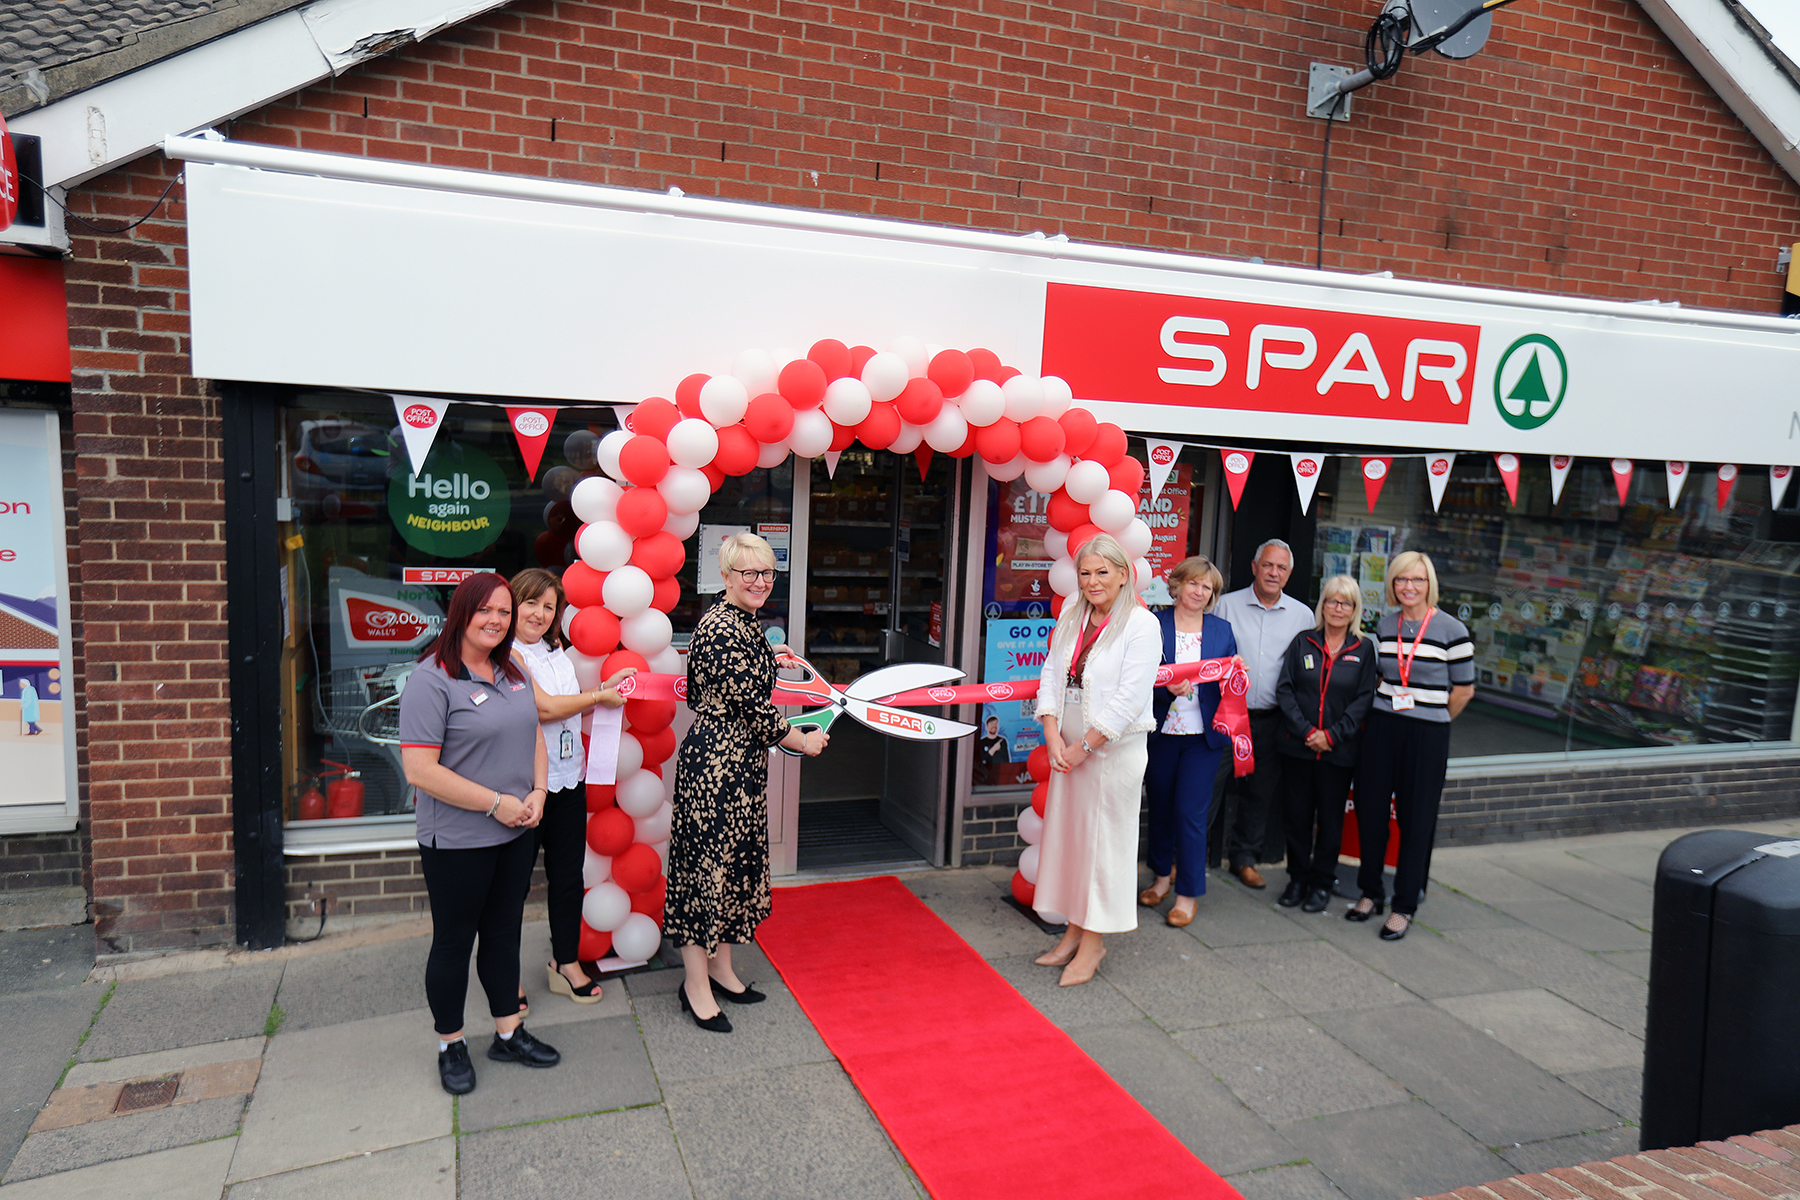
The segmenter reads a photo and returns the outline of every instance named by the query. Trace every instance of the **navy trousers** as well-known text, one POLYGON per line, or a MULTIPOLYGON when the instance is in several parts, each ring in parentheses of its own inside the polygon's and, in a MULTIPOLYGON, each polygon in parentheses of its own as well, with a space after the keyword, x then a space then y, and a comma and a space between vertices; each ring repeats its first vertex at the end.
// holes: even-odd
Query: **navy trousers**
POLYGON ((1208 745, 1206 736, 1153 733, 1148 737, 1146 781, 1148 796, 1148 865, 1157 877, 1175 872, 1174 890, 1177 895, 1197 897, 1205 893, 1208 826, 1220 751, 1208 745))

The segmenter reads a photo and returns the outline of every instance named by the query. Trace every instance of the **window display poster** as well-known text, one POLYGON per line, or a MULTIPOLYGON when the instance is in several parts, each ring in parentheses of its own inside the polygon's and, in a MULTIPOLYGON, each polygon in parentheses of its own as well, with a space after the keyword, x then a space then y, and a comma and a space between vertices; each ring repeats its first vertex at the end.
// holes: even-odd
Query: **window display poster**
POLYGON ((1159 495, 1153 498, 1148 480, 1141 486, 1138 498, 1138 516, 1151 528, 1152 544, 1146 556, 1154 582, 1143 593, 1144 602, 1153 607, 1170 605, 1173 601, 1168 586, 1169 573, 1186 556, 1191 505, 1191 463, 1177 463, 1159 495))
POLYGON ((718 564, 718 548, 725 541, 740 534, 752 532, 751 527, 746 525, 723 525, 701 524, 698 529, 696 592, 703 595, 721 593, 724 589, 724 580, 718 564))
POLYGON ((55 414, 41 410, 0 410, 0 616, 0 753, 7 766, 0 784, 0 811, 17 806, 66 805, 73 795, 73 736, 65 687, 70 676, 66 555, 61 483, 61 446, 55 414))
MULTIPOLYGON (((1001 786, 1025 782, 1025 759, 1042 741, 1042 731, 1035 717, 1035 699, 989 702, 983 705, 975 778, 976 785, 1001 786)), ((987 621, 983 683, 1036 680, 1042 671, 1054 620, 1010 618, 987 621)))
POLYGON ((997 484, 995 532, 990 563, 991 574, 987 594, 990 616, 1007 612, 1021 613, 1031 617, 1047 616, 1053 595, 1047 579, 1051 558, 1043 543, 1048 527, 1046 515, 1047 495, 1033 491, 1023 478, 997 484))

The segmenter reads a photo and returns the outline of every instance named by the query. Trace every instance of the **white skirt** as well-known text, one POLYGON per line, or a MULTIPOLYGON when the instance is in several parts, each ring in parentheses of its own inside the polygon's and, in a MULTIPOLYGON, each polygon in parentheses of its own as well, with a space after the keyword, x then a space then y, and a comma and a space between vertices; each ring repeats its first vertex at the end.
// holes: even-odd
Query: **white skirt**
POLYGON ((1110 742, 1090 755, 1082 755, 1077 744, 1085 731, 1079 690, 1068 691, 1059 727, 1064 742, 1076 746, 1074 757, 1086 759, 1067 773, 1052 773, 1049 784, 1033 908, 1039 913, 1064 915, 1071 924, 1099 933, 1118 933, 1137 929, 1137 856, 1142 788, 1147 764, 1147 741, 1142 731, 1110 742))

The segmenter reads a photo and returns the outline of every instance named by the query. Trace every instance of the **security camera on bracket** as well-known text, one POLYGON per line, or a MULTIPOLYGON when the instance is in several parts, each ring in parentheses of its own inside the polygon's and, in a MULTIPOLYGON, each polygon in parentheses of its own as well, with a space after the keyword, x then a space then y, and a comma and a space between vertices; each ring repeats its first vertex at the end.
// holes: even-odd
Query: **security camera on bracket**
POLYGON ((1337 65, 1312 63, 1308 97, 1308 116, 1324 119, 1349 120, 1349 95, 1377 80, 1385 80, 1397 74, 1407 52, 1417 55, 1430 50, 1454 60, 1470 58, 1484 46, 1491 28, 1491 12, 1516 0, 1482 0, 1470 7, 1467 0, 1388 0, 1365 36, 1365 69, 1354 73, 1337 65))

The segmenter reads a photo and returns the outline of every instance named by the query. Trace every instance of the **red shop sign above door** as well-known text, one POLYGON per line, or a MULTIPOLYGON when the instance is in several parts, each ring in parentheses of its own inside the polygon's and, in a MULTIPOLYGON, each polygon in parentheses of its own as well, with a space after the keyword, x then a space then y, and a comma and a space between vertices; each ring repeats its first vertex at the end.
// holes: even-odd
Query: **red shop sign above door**
POLYGON ((1134 403, 1467 425, 1480 326, 1345 312, 1051 283, 1047 286, 1042 373, 1064 377, 1078 397, 1134 403))

